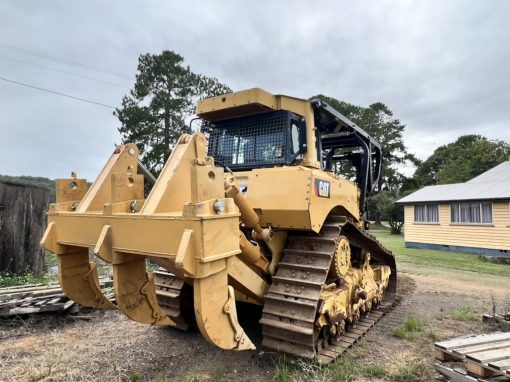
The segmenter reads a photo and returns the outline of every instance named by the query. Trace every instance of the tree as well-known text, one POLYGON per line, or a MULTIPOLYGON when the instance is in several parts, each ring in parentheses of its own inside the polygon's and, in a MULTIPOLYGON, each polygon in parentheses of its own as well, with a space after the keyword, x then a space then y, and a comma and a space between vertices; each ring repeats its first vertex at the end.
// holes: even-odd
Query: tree
POLYGON ((382 220, 388 221, 391 228, 391 234, 400 234, 404 223, 404 211, 403 206, 395 204, 397 198, 389 191, 385 190, 372 196, 368 201, 369 219, 373 219, 376 220, 376 224, 381 224, 382 220))
POLYGON ((386 212, 388 216, 388 221, 391 228, 391 234, 401 234, 402 229, 404 224, 404 207, 405 206, 393 203, 386 212))
POLYGON ((417 167, 414 177, 414 183, 419 186, 439 184, 458 183, 465 182, 507 160, 508 160, 510 152, 510 145, 504 141, 498 140, 491 140, 479 135, 465 135, 460 137, 455 142, 438 147, 430 157, 417 167))
POLYGON ((376 220, 376 224, 381 224, 381 220, 388 220, 388 216, 387 212, 393 204, 395 200, 394 196, 388 191, 384 190, 373 195, 367 200, 369 213, 367 218, 371 220, 376 220))
POLYGON ((217 79, 192 72, 189 66, 185 65, 183 57, 172 51, 165 50, 160 54, 142 54, 139 58, 135 84, 132 90, 122 100, 122 107, 115 110, 114 114, 122 124, 119 129, 123 142, 133 142, 139 147, 142 163, 155 174, 159 173, 173 147, 182 133, 187 131, 186 123, 192 114, 195 101, 201 98, 227 93, 231 91, 227 86, 221 83, 217 79))

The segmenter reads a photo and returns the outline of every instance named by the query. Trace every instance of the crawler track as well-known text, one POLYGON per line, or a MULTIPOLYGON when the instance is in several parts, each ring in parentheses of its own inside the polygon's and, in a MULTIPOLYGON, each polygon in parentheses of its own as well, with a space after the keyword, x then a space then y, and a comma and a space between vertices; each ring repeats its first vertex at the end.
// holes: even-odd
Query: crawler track
POLYGON ((305 234, 290 236, 272 283, 265 297, 265 303, 261 320, 263 331, 263 345, 271 349, 307 358, 317 358, 319 363, 324 364, 331 362, 359 340, 393 305, 396 287, 396 268, 394 256, 380 245, 374 237, 360 230, 341 216, 330 216, 324 225, 319 235, 311 235, 305 234), (382 302, 365 315, 354 325, 346 325, 347 330, 335 338, 322 338, 315 324, 321 291, 327 280, 330 267, 340 235, 345 235, 353 246, 371 251, 372 264, 389 265, 392 271, 391 277, 382 302))
POLYGON ((165 313, 177 324, 176 328, 182 330, 188 330, 191 325, 192 327, 194 322, 193 315, 193 302, 191 288, 185 282, 174 275, 160 268, 159 270, 154 272, 157 298, 158 299, 158 303, 165 313))

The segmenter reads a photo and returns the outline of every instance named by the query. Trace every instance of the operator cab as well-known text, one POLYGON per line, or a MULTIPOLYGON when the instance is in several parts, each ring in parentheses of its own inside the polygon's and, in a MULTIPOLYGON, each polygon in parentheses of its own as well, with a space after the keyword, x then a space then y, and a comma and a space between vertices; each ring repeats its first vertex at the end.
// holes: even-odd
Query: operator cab
POLYGON ((210 98, 200 101, 197 105, 197 115, 207 122, 204 131, 209 134, 208 155, 213 157, 217 163, 230 171, 244 171, 253 169, 280 166, 301 165, 326 171, 345 176, 345 168, 352 169, 361 192, 360 203, 364 211, 366 198, 376 190, 381 168, 381 150, 379 144, 366 132, 336 110, 321 100, 314 99, 310 101, 281 95, 274 95, 257 88, 210 98), (309 148, 306 143, 315 145, 309 148))
POLYGON ((260 114, 215 122, 210 125, 208 155, 214 157, 217 162, 233 170, 248 170, 256 168, 286 165, 291 165, 299 159, 306 150, 306 134, 304 118, 286 110, 278 110, 260 114))

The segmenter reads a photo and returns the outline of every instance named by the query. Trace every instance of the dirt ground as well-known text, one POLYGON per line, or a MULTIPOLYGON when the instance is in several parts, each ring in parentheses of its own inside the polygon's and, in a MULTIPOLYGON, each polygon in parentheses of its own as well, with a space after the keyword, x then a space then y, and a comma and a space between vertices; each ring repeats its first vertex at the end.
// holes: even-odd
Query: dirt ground
MULTIPOLYGON (((160 380, 175 381, 270 381, 279 355, 260 349, 261 335, 257 329, 248 329, 247 333, 260 348, 254 352, 230 352, 219 350, 205 342, 198 332, 180 332, 169 329, 144 326, 131 321, 116 311, 96 311, 76 316, 34 316, 0 321, 0 381, 137 381, 160 380)), ((460 321, 452 318, 452 311, 468 305, 478 314, 492 311, 493 299, 500 310, 510 294, 510 284, 507 278, 464 271, 400 264, 399 291, 400 304, 382 319, 355 347, 365 352, 364 362, 393 365, 418 359, 425 362, 432 376, 433 364, 432 346, 435 341, 465 334, 486 332, 491 329, 479 321, 460 321), (391 335, 392 328, 400 326, 409 315, 421 318, 435 338, 417 342, 397 338, 391 335)), ((245 328, 256 327, 260 309, 243 308, 239 311, 241 323, 245 328)))

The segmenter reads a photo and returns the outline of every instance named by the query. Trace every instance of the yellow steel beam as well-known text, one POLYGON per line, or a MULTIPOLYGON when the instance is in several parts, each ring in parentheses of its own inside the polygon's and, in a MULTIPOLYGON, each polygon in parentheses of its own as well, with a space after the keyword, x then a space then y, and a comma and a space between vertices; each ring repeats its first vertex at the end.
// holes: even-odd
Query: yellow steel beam
POLYGON ((180 139, 148 198, 143 200, 143 177, 137 174, 138 151, 134 145, 119 146, 112 155, 94 183, 76 208, 72 197, 63 197, 63 203, 52 205, 48 213, 49 225, 42 242, 45 248, 58 255, 61 283, 67 294, 78 302, 88 306, 111 307, 111 303, 105 299, 99 288, 95 266, 88 263, 89 249, 106 261, 112 262, 114 271, 114 288, 117 306, 127 316, 139 322, 156 325, 176 325, 157 304, 153 274, 146 271, 146 259, 155 260, 180 277, 193 283, 195 296, 195 311, 199 328, 207 339, 221 348, 242 350, 251 349, 253 345, 238 323, 235 307, 235 295, 229 281, 238 286, 241 293, 260 302, 268 286, 264 279, 236 257, 240 252, 239 233, 239 212, 232 198, 225 198, 223 169, 215 167, 212 158, 206 157, 206 139, 201 133, 192 136, 185 134, 180 139))

